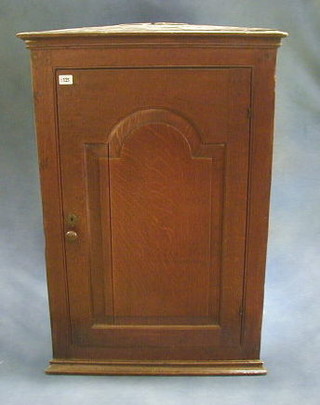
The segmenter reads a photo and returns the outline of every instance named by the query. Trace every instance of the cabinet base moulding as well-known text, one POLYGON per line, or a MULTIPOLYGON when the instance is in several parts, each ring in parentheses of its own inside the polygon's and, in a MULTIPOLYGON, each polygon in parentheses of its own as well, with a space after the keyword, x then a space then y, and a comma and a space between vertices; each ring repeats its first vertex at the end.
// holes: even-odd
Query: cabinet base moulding
POLYGON ((198 361, 188 362, 176 362, 172 361, 164 362, 149 361, 141 362, 134 361, 130 362, 117 361, 111 362, 93 362, 77 360, 51 360, 49 367, 45 370, 47 374, 68 374, 91 375, 170 375, 175 376, 184 375, 188 376, 215 375, 227 376, 228 375, 264 375, 268 372, 263 366, 263 362, 259 360, 236 360, 214 361, 208 361, 202 362, 198 361))

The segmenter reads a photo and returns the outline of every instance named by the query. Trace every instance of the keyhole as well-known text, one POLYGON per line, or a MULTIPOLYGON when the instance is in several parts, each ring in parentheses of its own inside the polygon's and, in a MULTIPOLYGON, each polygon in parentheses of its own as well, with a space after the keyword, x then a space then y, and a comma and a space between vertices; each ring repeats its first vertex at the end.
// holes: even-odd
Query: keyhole
POLYGON ((78 217, 74 214, 69 214, 67 218, 67 223, 71 226, 75 225, 78 221, 78 217))

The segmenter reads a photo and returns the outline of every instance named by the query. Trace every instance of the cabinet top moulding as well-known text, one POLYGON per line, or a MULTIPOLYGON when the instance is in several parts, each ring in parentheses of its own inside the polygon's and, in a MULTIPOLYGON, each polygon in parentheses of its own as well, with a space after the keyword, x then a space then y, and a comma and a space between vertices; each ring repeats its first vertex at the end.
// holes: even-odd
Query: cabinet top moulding
POLYGON ((73 46, 76 39, 79 44, 84 45, 93 41, 113 40, 120 41, 125 38, 131 37, 134 42, 139 38, 147 38, 161 42, 169 40, 168 45, 173 42, 184 38, 195 41, 209 39, 211 45, 230 46, 247 46, 251 42, 253 46, 279 46, 281 38, 286 37, 288 34, 282 31, 272 29, 260 28, 234 27, 206 25, 198 25, 179 23, 155 22, 157 23, 137 23, 106 26, 77 28, 56 30, 28 32, 17 33, 17 36, 26 41, 29 47, 37 47, 41 46, 50 47, 61 46, 63 42, 72 40, 73 46), (235 39, 230 44, 230 38, 235 39))

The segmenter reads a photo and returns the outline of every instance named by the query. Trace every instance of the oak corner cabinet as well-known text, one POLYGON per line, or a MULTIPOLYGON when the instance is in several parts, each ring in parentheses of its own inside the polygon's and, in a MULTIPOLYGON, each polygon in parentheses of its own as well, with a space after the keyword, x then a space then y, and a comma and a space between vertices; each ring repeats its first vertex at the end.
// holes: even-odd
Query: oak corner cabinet
POLYGON ((187 25, 176 23, 142 23, 124 25, 22 33, 18 34, 31 50, 34 93, 46 245, 47 274, 53 345, 53 358, 46 372, 50 374, 222 375, 266 374, 259 356, 262 315, 272 153, 275 66, 277 49, 286 33, 267 29, 187 25))

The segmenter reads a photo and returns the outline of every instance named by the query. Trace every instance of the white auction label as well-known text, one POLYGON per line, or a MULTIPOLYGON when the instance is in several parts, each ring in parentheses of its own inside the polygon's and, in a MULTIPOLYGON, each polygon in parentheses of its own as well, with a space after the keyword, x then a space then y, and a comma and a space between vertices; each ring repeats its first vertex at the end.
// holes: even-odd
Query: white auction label
POLYGON ((59 75, 59 85, 72 85, 73 83, 73 75, 59 75))

